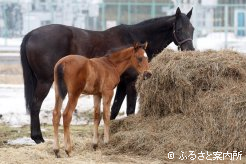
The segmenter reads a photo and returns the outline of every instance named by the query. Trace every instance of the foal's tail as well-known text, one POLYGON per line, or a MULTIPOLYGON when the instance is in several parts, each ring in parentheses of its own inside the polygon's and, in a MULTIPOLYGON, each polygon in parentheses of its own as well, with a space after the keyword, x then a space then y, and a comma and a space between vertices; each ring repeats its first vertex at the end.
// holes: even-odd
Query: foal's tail
POLYGON ((56 86, 57 84, 58 91, 61 98, 63 99, 65 98, 67 93, 67 89, 64 79, 64 72, 62 64, 60 64, 56 67, 55 68, 55 72, 54 70, 55 77, 54 77, 56 85, 55 83, 56 86))

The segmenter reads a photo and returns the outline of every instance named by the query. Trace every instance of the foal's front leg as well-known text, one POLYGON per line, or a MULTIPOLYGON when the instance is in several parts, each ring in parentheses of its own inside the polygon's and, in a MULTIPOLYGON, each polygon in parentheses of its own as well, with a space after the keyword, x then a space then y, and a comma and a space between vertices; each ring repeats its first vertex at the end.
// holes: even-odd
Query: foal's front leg
POLYGON ((107 144, 109 141, 109 132, 110 116, 110 106, 113 94, 113 90, 109 90, 103 93, 103 112, 104 128, 104 144, 107 144))
POLYGON ((68 102, 63 114, 63 118, 64 134, 64 142, 65 150, 68 156, 70 156, 71 151, 72 149, 70 135, 70 124, 72 119, 72 115, 74 111, 77 104, 78 99, 79 97, 79 93, 78 95, 74 94, 71 94, 67 97, 69 97, 68 102))
POLYGON ((100 112, 101 96, 99 95, 95 95, 93 96, 94 100, 94 125, 93 140, 93 146, 94 150, 97 148, 98 144, 98 127, 100 123, 101 117, 100 112))

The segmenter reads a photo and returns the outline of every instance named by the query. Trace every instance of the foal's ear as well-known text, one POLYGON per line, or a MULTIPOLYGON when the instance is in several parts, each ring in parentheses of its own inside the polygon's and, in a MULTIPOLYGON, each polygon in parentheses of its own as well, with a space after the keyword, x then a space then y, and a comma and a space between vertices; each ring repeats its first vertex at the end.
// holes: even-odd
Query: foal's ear
POLYGON ((142 45, 138 42, 134 42, 133 45, 135 51, 137 51, 141 46, 142 45))
POLYGON ((190 19, 192 15, 193 6, 190 11, 187 13, 187 17, 190 19))
POLYGON ((148 44, 147 40, 142 46, 145 51, 146 49, 148 44))
POLYGON ((175 13, 176 17, 179 17, 181 15, 181 11, 179 7, 178 7, 176 11, 176 15, 175 13))
POLYGON ((140 48, 146 49, 148 44, 147 42, 140 44, 142 43, 137 42, 136 41, 133 45, 135 51, 136 51, 140 48))

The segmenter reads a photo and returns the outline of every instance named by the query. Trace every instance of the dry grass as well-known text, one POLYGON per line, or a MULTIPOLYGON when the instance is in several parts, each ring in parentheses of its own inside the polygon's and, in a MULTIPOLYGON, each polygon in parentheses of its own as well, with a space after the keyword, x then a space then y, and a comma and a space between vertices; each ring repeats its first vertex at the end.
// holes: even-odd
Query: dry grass
POLYGON ((114 164, 123 163, 121 164, 130 163, 140 163, 138 164, 147 163, 162 163, 155 159, 150 159, 147 157, 138 156, 134 154, 129 156, 124 154, 113 155, 105 155, 104 150, 107 145, 102 144, 102 128, 100 127, 100 146, 95 152, 91 146, 92 136, 92 125, 72 126, 71 125, 71 129, 74 146, 73 147, 72 156, 68 158, 64 150, 63 131, 60 127, 61 151, 60 149, 62 158, 56 158, 53 151, 53 127, 49 125, 42 125, 42 129, 46 129, 43 133, 45 138, 46 138, 46 142, 38 145, 27 146, 23 145, 13 145, 13 146, 6 144, 8 140, 14 139, 18 137, 29 136, 29 126, 25 126, 20 128, 13 128, 6 125, 0 125, 0 131, 1 129, 0 138, 0 163, 7 164, 25 163, 26 164, 45 164, 65 164, 70 163, 74 164, 89 163, 101 163, 99 164, 108 163, 114 164))
POLYGON ((151 79, 143 81, 140 77, 136 84, 140 97, 139 101, 140 107, 139 114, 125 119, 113 122, 112 127, 111 149, 105 152, 112 153, 116 152, 120 154, 127 153, 147 156, 151 158, 157 158, 161 160, 168 160, 167 155, 171 151, 180 157, 181 151, 186 152, 193 151, 197 152, 206 151, 213 152, 218 151, 222 152, 235 150, 246 152, 246 85, 246 58, 237 52, 225 50, 226 51, 186 52, 176 52, 169 50, 165 50, 151 61, 151 67, 153 74, 151 79))

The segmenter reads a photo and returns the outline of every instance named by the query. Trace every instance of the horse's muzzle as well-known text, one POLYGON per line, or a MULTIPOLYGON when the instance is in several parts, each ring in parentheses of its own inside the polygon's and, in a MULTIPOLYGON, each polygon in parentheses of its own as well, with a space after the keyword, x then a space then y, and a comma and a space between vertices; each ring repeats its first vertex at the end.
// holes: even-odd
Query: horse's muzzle
POLYGON ((143 78, 144 80, 149 79, 152 75, 153 74, 149 71, 144 71, 143 76, 143 78))

